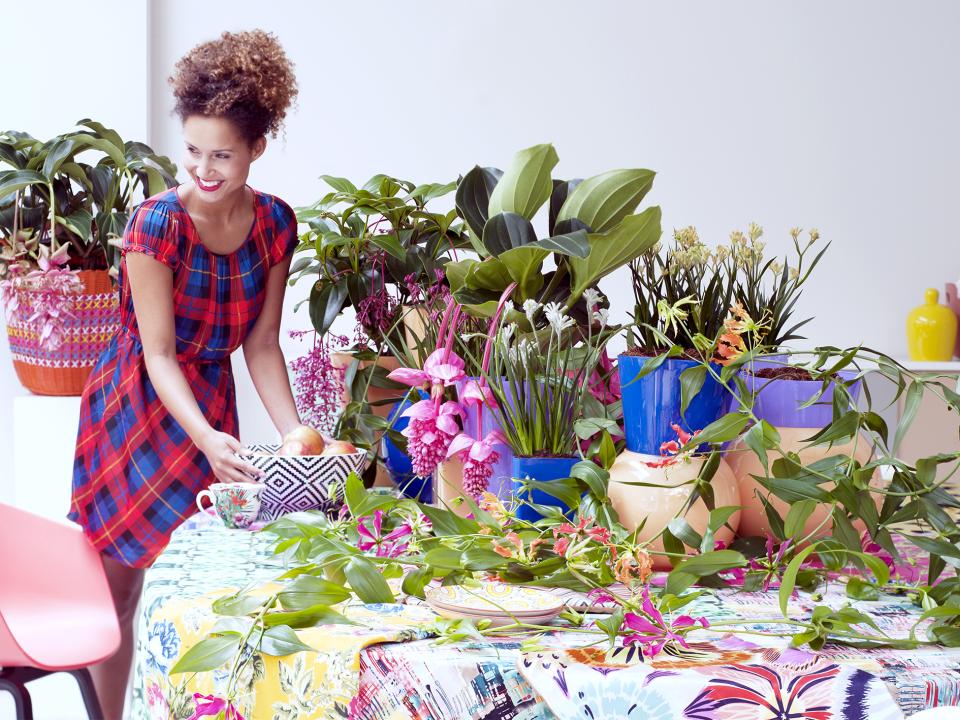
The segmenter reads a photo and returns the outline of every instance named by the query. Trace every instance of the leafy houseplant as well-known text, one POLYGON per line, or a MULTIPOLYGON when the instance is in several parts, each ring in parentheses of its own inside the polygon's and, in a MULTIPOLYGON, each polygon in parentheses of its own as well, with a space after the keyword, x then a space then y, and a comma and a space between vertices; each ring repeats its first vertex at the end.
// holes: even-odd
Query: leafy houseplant
POLYGON ((459 181, 456 194, 457 210, 467 227, 469 242, 480 258, 447 263, 446 272, 455 299, 473 316, 492 317, 504 289, 514 282, 517 286, 512 298, 518 306, 530 299, 543 304, 557 301, 584 323, 588 320, 582 303, 574 309, 587 289, 594 288, 600 279, 644 254, 660 237, 660 208, 655 206, 633 214, 653 184, 654 172, 642 169, 613 170, 584 180, 552 180, 551 173, 559 159, 552 145, 537 145, 518 152, 507 170, 476 166, 459 181), (531 220, 545 203, 549 203, 548 236, 539 240, 531 220), (544 271, 547 258, 552 259, 556 270, 544 271))
POLYGON ((121 236, 136 196, 149 197, 175 185, 176 166, 143 143, 123 140, 116 132, 93 120, 83 119, 76 124, 83 128, 42 142, 25 133, 13 131, 0 132, 0 163, 13 169, 0 172, 0 232, 4 239, 3 252, 0 256, 0 275, 11 264, 23 265, 28 269, 36 269, 41 246, 45 246, 50 255, 69 243, 67 266, 79 270, 105 270, 115 265, 117 257, 111 242, 121 236), (100 155, 95 165, 82 161, 79 156, 90 151, 100 155), (14 238, 15 225, 18 237, 14 238))
POLYGON ((137 189, 145 196, 155 194, 174 184, 175 166, 142 143, 124 142, 117 133, 92 120, 81 120, 79 130, 42 142, 25 133, 13 131, 0 133, 0 164, 12 167, 0 173, 0 281, 14 364, 21 383, 38 394, 79 395, 87 376, 118 324, 118 301, 111 275, 118 257, 114 247, 125 226, 137 189), (81 160, 80 156, 89 151, 101 155, 95 166, 81 160))
MULTIPOLYGON (((306 225, 291 272, 291 284, 307 279, 313 282, 308 300, 311 323, 318 339, 344 376, 344 402, 334 433, 378 456, 381 437, 391 429, 387 418, 393 406, 403 397, 405 388, 387 378, 388 372, 410 357, 409 364, 424 362, 425 348, 434 344, 439 308, 450 294, 442 268, 465 243, 455 211, 433 212, 426 205, 453 192, 454 184, 416 184, 378 173, 359 188, 349 180, 326 175, 321 177, 332 189, 312 205, 297 209, 298 220, 306 225), (329 329, 347 307, 355 308, 356 327, 353 339, 334 338, 329 329)), ((399 433, 390 432, 396 442, 404 442, 399 433)))

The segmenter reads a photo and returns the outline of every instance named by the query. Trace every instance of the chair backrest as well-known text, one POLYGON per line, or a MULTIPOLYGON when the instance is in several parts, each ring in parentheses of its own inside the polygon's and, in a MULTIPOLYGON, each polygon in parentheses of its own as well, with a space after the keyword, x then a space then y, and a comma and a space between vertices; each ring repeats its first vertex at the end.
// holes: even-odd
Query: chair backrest
POLYGON ((120 634, 115 609, 99 555, 77 527, 59 523, 10 506, 0 503, 0 665, 31 666, 51 670, 64 670, 87 666, 109 657, 119 648, 120 634))

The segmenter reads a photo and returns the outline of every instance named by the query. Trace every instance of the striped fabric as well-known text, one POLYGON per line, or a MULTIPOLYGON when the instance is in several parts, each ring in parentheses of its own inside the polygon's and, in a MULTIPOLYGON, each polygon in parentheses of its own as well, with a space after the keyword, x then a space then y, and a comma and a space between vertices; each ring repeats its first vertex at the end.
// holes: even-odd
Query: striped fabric
MULTIPOLYGON (((83 392, 74 467, 70 519, 80 524, 96 548, 131 567, 148 567, 167 544, 173 530, 195 511, 194 496, 215 479, 208 462, 161 403, 147 374, 124 261, 120 270, 120 328, 95 366, 83 392)), ((254 325, 263 305, 269 268, 291 254, 297 243, 296 215, 285 202, 255 190, 255 219, 244 245, 229 255, 214 254, 201 244, 195 227, 173 188, 146 200, 134 211, 124 233, 122 253, 145 253, 172 269, 177 358, 202 412, 215 429, 238 436, 235 393, 230 358, 254 325)))

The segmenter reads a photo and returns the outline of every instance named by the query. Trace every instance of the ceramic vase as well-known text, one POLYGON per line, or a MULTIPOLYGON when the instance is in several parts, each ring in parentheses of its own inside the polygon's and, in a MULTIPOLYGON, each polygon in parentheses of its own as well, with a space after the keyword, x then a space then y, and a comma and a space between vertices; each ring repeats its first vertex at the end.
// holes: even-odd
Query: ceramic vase
MULTIPOLYGON (((637 540, 648 541, 660 534, 673 518, 679 514, 690 495, 692 484, 683 484, 698 476, 705 458, 698 457, 663 465, 660 449, 662 443, 678 439, 673 424, 688 432, 700 429, 721 417, 728 405, 728 389, 708 375, 701 390, 691 401, 684 416, 680 412, 681 399, 680 378, 683 371, 698 364, 692 360, 669 358, 657 369, 641 378, 636 377, 647 358, 622 354, 618 359, 618 370, 622 389, 626 450, 619 455, 610 471, 609 495, 623 525, 632 531, 642 526, 637 540), (656 487, 629 485, 636 482, 648 483, 656 487)), ((717 506, 740 506, 739 489, 736 480, 725 461, 721 459, 719 467, 711 481, 717 506)), ((699 533, 705 533, 709 511, 701 498, 683 517, 699 533)), ((739 520, 739 511, 729 518, 730 528, 721 528, 715 535, 717 540, 730 541, 739 520)), ((657 569, 667 569, 670 565, 666 558, 656 554, 654 562, 657 569)), ((650 547, 654 550, 663 550, 659 542, 650 547)))
POLYGON ((953 356, 957 335, 958 318, 952 309, 938 303, 939 295, 937 289, 929 288, 924 293, 925 302, 911 311, 908 316, 907 325, 908 355, 912 361, 950 361, 953 356))
MULTIPOLYGON (((743 378, 746 385, 756 396, 753 410, 755 415, 771 424, 779 433, 781 446, 785 452, 797 452, 802 464, 807 465, 831 456, 853 454, 861 464, 868 462, 871 456, 871 446, 865 438, 859 438, 854 449, 854 442, 810 447, 806 441, 832 421, 833 385, 829 387, 815 404, 805 407, 800 407, 820 391, 823 382, 811 380, 766 379, 747 374, 743 378)), ((742 506, 739 535, 765 537, 770 530, 769 523, 760 495, 764 496, 783 518, 789 510, 789 504, 772 494, 755 480, 753 476, 768 476, 757 455, 739 439, 729 448, 726 458, 739 484, 742 506)), ((818 506, 807 520, 802 534, 809 534, 821 526, 820 536, 829 534, 832 525, 827 519, 830 510, 829 506, 818 506)), ((771 449, 767 454, 768 468, 781 454, 771 449)), ((848 389, 855 400, 859 394, 860 383, 858 382, 848 389)), ((846 381, 852 380, 855 373, 840 370, 839 375, 846 381)), ((829 484, 821 484, 822 489, 829 490, 829 484)))
MULTIPOLYGON (((580 460, 576 457, 513 457, 511 465, 512 490, 515 497, 521 497, 522 479, 527 478, 544 482, 570 477, 571 468, 580 460)), ((561 508, 566 514, 571 510, 560 500, 541 490, 534 490, 522 499, 537 504, 561 508)), ((520 504, 517 511, 517 517, 532 522, 542 519, 543 516, 529 505, 520 504)))

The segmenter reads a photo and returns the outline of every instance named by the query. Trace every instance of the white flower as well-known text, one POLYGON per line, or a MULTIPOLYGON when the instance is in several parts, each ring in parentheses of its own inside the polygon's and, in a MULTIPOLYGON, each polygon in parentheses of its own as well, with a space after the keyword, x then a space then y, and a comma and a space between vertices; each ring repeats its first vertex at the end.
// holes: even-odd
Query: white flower
POLYGON ((564 330, 576 324, 576 321, 566 316, 560 304, 555 302, 544 305, 544 313, 548 321, 555 333, 559 335, 564 330))
POLYGON ((583 295, 588 311, 599 305, 603 298, 599 291, 593 288, 588 288, 584 291, 583 295))
POLYGON ((535 328, 535 318, 537 311, 542 307, 539 303, 532 299, 526 299, 523 304, 523 310, 531 326, 535 328))
POLYGON ((605 308, 602 308, 594 313, 594 319, 599 322, 601 326, 605 326, 608 324, 609 316, 609 310, 605 308))
POLYGON ((514 333, 517 329, 516 323, 510 323, 502 328, 500 332, 502 341, 508 345, 514 333))

